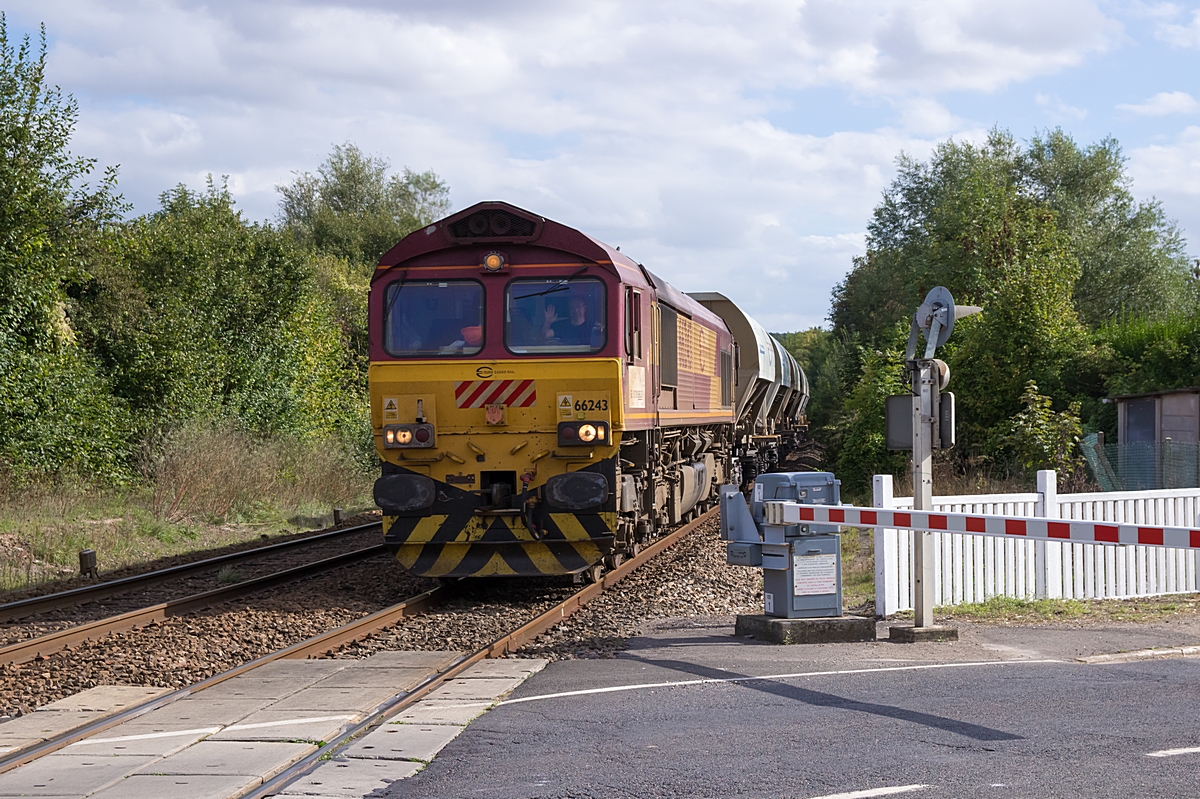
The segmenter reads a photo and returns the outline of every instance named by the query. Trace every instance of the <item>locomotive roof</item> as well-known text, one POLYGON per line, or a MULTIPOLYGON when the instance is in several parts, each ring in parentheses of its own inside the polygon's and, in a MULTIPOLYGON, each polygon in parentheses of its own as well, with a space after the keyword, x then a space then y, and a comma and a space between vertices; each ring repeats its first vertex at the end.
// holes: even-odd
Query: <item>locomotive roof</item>
POLYGON ((376 276, 393 266, 421 255, 462 246, 527 244, 559 250, 611 268, 623 283, 654 288, 660 299, 688 315, 720 328, 727 327, 720 317, 616 249, 585 234, 578 230, 501 201, 488 201, 476 204, 407 235, 378 260, 376 276))

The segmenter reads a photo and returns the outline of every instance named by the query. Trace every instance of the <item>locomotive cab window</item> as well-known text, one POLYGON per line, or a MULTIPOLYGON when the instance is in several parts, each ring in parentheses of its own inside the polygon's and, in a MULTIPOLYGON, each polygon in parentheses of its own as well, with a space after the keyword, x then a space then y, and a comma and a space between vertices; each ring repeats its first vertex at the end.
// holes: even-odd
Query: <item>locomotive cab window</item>
POLYGON ((470 356, 480 352, 483 344, 484 289, 480 283, 473 281, 413 281, 397 280, 387 287, 384 303, 384 345, 389 354, 398 357, 470 356))
POLYGON ((592 278, 574 279, 514 280, 507 286, 505 312, 505 344, 511 352, 519 354, 585 354, 600 351, 606 343, 606 287, 602 281, 592 278))

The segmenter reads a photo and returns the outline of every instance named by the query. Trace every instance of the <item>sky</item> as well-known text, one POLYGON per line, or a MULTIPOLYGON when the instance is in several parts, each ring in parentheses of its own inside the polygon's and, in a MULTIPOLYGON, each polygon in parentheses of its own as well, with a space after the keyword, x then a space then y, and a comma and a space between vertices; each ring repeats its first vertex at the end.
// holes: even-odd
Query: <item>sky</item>
POLYGON ((277 217, 279 185, 319 166, 334 145, 350 142, 401 169, 433 170, 448 183, 455 211, 482 200, 505 200, 612 244, 685 291, 722 291, 775 332, 827 325, 831 291, 865 250, 866 227, 902 152, 923 159, 942 140, 979 141, 996 125, 1022 140, 1059 126, 1083 146, 1111 135, 1122 145, 1136 198, 1159 200, 1187 237, 1190 256, 1200 258, 1200 3, 924 0, 754 0, 609 1, 509 0, 179 2, 132 0, 39 0, 4 4, 10 38, 47 29, 49 79, 78 100, 79 118, 72 150, 120 169, 119 188, 138 214, 157 210, 159 193, 181 183, 200 189, 208 175, 224 176, 242 211, 253 221, 277 217))

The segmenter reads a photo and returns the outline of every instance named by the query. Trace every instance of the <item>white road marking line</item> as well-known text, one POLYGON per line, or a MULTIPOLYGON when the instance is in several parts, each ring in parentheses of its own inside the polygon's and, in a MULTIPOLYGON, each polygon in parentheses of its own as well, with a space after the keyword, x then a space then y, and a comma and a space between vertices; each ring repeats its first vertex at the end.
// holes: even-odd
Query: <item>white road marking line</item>
POLYGON ((557 698, 639 690, 710 684, 791 679, 807 677, 861 674, 986 666, 1062 663, 1063 661, 1051 659, 1041 660, 1013 660, 936 664, 810 672, 724 678, 709 678, 692 680, 629 685, 571 691, 506 700, 497 704, 505 705, 557 698))
POLYGON ((183 730, 132 735, 108 738, 88 738, 69 745, 67 748, 89 744, 123 742, 127 741, 144 740, 200 734, 211 734, 222 730, 219 725, 214 727, 198 728, 183 730))
POLYGON ((865 799, 872 797, 884 796, 923 790, 931 786, 924 784, 912 784, 914 785, 885 787, 840 793, 810 798, 814 799, 865 799))
POLYGON ((353 715, 330 715, 332 716, 310 717, 306 717, 248 724, 237 724, 226 727, 223 731, 239 731, 304 723, 311 723, 327 721, 346 720, 351 720, 356 717, 353 715))
POLYGON ((1187 747, 1185 748, 1168 749, 1147 753, 1147 757, 1165 757, 1186 754, 1200 753, 1200 747, 1187 747))

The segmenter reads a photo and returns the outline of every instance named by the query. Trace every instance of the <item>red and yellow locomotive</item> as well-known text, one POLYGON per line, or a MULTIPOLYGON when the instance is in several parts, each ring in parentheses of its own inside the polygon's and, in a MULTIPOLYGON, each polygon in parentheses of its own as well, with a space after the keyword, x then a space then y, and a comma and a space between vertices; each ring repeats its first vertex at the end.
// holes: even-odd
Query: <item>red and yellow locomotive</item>
MULTIPOLYGON (((383 470, 374 495, 384 514, 385 542, 406 570, 430 576, 583 574, 593 579, 662 529, 708 508, 720 483, 739 479, 735 341, 723 319, 621 253, 573 229, 501 202, 481 203, 409 235, 381 258, 373 279, 369 306, 371 342, 370 387, 372 423, 383 470)), ((742 438, 763 438, 764 429, 751 429, 742 438)))

